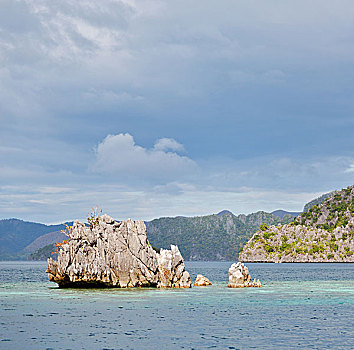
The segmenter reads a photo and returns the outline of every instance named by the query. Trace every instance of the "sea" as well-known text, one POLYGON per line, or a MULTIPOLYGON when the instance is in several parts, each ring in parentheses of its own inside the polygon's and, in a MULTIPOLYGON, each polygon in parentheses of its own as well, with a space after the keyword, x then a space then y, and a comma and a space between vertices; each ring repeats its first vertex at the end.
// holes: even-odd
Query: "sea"
POLYGON ((354 264, 339 263, 281 264, 247 263, 252 278, 259 278, 263 284, 263 288, 247 288, 235 289, 227 288, 228 270, 232 262, 186 262, 186 267, 194 281, 197 274, 202 274, 212 280, 213 286, 184 289, 59 289, 56 284, 48 281, 45 262, 13 262, 0 262, 0 349, 195 349, 354 349, 354 264))

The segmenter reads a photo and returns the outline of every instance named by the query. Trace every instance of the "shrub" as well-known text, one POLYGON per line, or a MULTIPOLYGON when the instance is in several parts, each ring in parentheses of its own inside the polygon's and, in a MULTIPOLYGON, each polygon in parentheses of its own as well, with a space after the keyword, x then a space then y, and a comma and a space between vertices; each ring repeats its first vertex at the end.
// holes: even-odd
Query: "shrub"
POLYGON ((313 253, 318 253, 320 251, 320 247, 318 245, 314 244, 313 243, 312 248, 313 253))
POLYGON ((267 224, 263 223, 260 225, 260 229, 261 231, 265 231, 270 228, 269 227, 267 224))
POLYGON ((267 253, 270 253, 275 251, 274 247, 269 245, 265 245, 264 248, 267 253))
POLYGON ((289 251, 291 249, 291 245, 287 243, 284 241, 283 241, 281 246, 280 249, 282 251, 289 251))
POLYGON ((98 209, 97 205, 96 207, 91 209, 91 211, 88 215, 88 218, 87 218, 90 229, 93 229, 98 223, 99 218, 99 214, 97 213, 102 213, 102 209, 98 210, 98 209))
POLYGON ((301 247, 296 247, 295 249, 296 253, 301 254, 302 254, 303 251, 301 247))
POLYGON ((336 251, 334 252, 338 251, 338 245, 334 243, 332 243, 331 241, 330 246, 331 251, 336 251))
POLYGON ((263 235, 264 239, 268 239, 273 236, 275 235, 275 233, 267 231, 263 233, 263 235))

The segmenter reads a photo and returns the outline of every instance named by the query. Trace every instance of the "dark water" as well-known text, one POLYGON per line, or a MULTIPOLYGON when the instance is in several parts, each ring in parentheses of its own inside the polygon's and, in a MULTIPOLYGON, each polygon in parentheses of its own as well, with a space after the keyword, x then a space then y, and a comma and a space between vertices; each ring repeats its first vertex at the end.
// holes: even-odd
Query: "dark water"
POLYGON ((203 349, 207 348, 224 349, 354 349, 354 264, 247 264, 252 277, 261 278, 264 288, 227 289, 227 272, 231 262, 186 262, 187 268, 194 279, 197 273, 205 274, 214 284, 210 287, 196 287, 186 290, 131 289, 125 290, 59 290, 54 283, 48 282, 45 272, 46 264, 41 262, 0 262, 0 349, 203 349))

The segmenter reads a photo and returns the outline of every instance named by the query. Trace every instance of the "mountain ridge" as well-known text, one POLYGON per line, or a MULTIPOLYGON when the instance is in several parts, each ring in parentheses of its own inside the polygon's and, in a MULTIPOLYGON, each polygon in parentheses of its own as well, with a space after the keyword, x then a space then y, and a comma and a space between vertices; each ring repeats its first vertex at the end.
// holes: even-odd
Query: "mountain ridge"
MULTIPOLYGON (((187 260, 206 260, 210 259, 219 260, 235 259, 239 250, 247 241, 255 230, 264 222, 271 224, 274 223, 289 222, 292 217, 281 219, 269 213, 261 211, 247 215, 243 214, 235 215, 226 210, 216 214, 212 214, 204 216, 188 217, 181 216, 160 218, 145 222, 147 227, 148 237, 152 245, 167 248, 172 244, 177 244, 187 260), (216 239, 219 250, 214 250, 215 243, 212 241, 216 239)), ((55 248, 55 242, 61 241, 67 237, 58 230, 47 232, 49 226, 57 228, 57 225, 49 225, 39 224, 43 226, 44 234, 36 236, 29 244, 21 246, 21 250, 14 254, 14 258, 24 258, 30 254, 30 259, 35 259, 48 257, 55 248)), ((59 229, 64 229, 66 225, 62 224, 59 229)), ((6 257, 11 259, 11 254, 6 257)))
MULTIPOLYGON (((190 259, 234 259, 238 251, 259 228, 262 223, 273 224, 290 222, 298 212, 291 212, 283 210, 278 210, 268 213, 261 211, 249 214, 234 214, 228 210, 223 210, 215 214, 191 217, 182 216, 159 218, 146 222, 149 240, 154 245, 168 248, 171 243, 181 246, 182 252, 190 259), (220 251, 207 253, 209 248, 203 249, 203 245, 212 246, 211 237, 223 242, 220 251), (200 229, 197 224, 198 220, 210 221, 208 225, 202 229, 203 234, 200 233, 200 229), (167 220, 172 226, 176 225, 175 230, 167 229, 167 233, 161 231, 167 220), (229 235, 231 227, 235 227, 233 234, 229 235), (189 239, 191 247, 188 249, 189 239), (181 232, 187 228, 186 232, 181 232)), ((14 218, 0 220, 0 241, 7 244, 1 244, 0 255, 0 260, 9 259, 24 259, 30 254, 34 254, 33 257, 39 257, 43 258, 55 248, 55 242, 62 241, 66 236, 59 231, 65 228, 65 224, 49 225, 14 218), (8 236, 2 229, 4 222, 17 224, 19 226, 27 226, 27 228, 22 227, 22 236, 10 229, 8 231, 8 236), (8 244, 12 245, 12 249, 6 249, 8 244), (37 233, 32 231, 37 228, 37 233)), ((315 201, 321 200, 322 196, 313 200, 315 201)))

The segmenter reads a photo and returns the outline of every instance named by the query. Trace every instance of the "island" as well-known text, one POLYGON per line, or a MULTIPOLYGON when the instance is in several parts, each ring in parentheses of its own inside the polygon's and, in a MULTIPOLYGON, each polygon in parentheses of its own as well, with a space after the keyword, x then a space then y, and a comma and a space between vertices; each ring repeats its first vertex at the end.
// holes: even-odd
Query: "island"
POLYGON ((304 212, 291 223, 284 225, 273 225, 269 226, 265 224, 261 225, 260 229, 256 232, 239 253, 239 261, 246 262, 273 262, 277 263, 286 262, 354 262, 354 186, 350 186, 339 191, 332 192, 324 199, 322 203, 316 204, 304 212))
POLYGON ((147 238, 146 227, 143 221, 133 221, 129 219, 121 222, 116 221, 108 215, 104 215, 92 217, 87 225, 76 220, 67 231, 68 239, 60 244, 57 262, 49 257, 47 271, 50 281, 56 282, 61 288, 70 287, 86 288, 91 287, 113 287, 117 288, 140 287, 175 288, 191 288, 190 274, 185 270, 184 260, 177 246, 172 245, 170 250, 162 249, 158 252, 151 246, 147 238))

